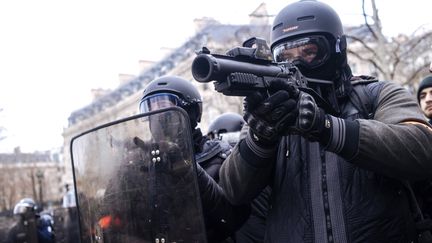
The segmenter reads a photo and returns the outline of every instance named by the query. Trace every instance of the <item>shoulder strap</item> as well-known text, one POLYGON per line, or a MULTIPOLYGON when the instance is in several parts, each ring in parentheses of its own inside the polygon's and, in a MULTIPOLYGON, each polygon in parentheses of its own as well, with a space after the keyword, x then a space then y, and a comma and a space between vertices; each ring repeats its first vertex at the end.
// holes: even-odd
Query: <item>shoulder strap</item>
POLYGON ((372 77, 366 77, 360 76, 355 80, 351 82, 353 86, 352 93, 350 96, 350 98, 355 107, 362 113, 364 118, 371 119, 374 117, 375 107, 375 99, 374 95, 368 87, 369 84, 378 82, 378 80, 372 77))
POLYGON ((223 159, 224 159, 229 155, 231 151, 231 147, 227 142, 219 140, 214 139, 212 140, 208 140, 204 143, 202 152, 195 155, 195 159, 197 163, 202 163, 207 161, 217 155, 218 155, 223 159))

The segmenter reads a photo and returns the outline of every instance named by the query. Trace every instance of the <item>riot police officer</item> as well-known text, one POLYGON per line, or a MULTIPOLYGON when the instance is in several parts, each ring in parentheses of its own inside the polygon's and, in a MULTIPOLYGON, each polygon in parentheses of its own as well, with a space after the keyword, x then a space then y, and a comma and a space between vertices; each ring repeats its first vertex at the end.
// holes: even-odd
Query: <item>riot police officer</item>
POLYGON ((227 112, 220 115, 213 120, 210 124, 208 128, 207 136, 213 139, 215 138, 226 141, 233 147, 238 141, 240 137, 240 133, 243 126, 245 122, 242 116, 239 114, 231 112, 227 112))
MULTIPOLYGON (((271 189, 268 185, 251 203, 251 213, 248 219, 245 223, 235 234, 235 240, 237 243, 258 242, 262 242, 264 238, 266 221, 268 210, 270 206, 270 197, 271 189)), ((208 136, 217 139, 227 141, 234 147, 240 139, 244 138, 245 135, 242 129, 245 122, 242 116, 236 113, 227 112, 222 114, 212 121, 208 129, 208 136)))
POLYGON ((14 225, 13 225, 8 234, 6 242, 10 243, 21 242, 37 242, 37 237, 38 239, 36 225, 37 225, 36 218, 36 213, 37 206, 33 199, 29 198, 23 198, 14 206, 13 215, 18 218, 18 222, 14 225))
POLYGON ((272 206, 267 219, 266 242, 415 242, 417 237, 409 203, 409 197, 402 181, 423 179, 432 176, 432 131, 412 96, 403 88, 392 82, 377 82, 375 78, 364 76, 353 77, 347 61, 347 46, 342 24, 336 12, 328 5, 318 1, 305 0, 290 4, 280 11, 275 18, 271 32, 271 49, 276 62, 293 62, 306 77, 327 81, 323 82, 309 82, 310 87, 323 98, 330 108, 323 109, 310 94, 286 84, 281 80, 272 82, 270 98, 258 92, 245 98, 245 119, 249 127, 248 135, 241 141, 221 168, 221 184, 231 202, 235 204, 250 202, 267 184, 272 187, 271 201, 272 206))
POLYGON ((172 106, 177 106, 183 108, 187 113, 189 117, 192 131, 195 157, 197 163, 198 181, 205 218, 208 237, 208 242, 221 242, 232 236, 235 231, 242 225, 249 215, 250 209, 249 205, 232 206, 226 199, 224 193, 217 184, 219 168, 226 157, 229 155, 231 147, 227 142, 219 140, 212 140, 202 134, 201 130, 197 127, 201 119, 202 111, 202 98, 198 91, 191 82, 176 76, 166 76, 154 80, 148 84, 144 90, 140 105, 140 112, 144 113, 172 106))
POLYGON ((55 237, 52 222, 52 218, 49 214, 45 213, 39 213, 37 210, 37 206, 35 202, 32 198, 23 198, 15 205, 13 213, 19 220, 10 230, 7 237, 6 242, 15 243, 23 242, 36 243, 36 242, 43 243, 51 243, 55 242, 55 237))

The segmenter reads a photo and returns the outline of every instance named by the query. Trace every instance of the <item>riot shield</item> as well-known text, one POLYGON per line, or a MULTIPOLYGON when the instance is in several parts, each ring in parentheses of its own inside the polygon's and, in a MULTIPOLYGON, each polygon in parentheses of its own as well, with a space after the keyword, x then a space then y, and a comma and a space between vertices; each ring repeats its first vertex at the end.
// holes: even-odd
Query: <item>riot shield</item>
POLYGON ((95 128, 73 138, 70 146, 76 192, 81 238, 83 242, 158 242, 162 243, 175 242, 206 242, 206 236, 196 175, 196 170, 193 153, 191 132, 189 119, 185 111, 175 106, 167 109, 135 116, 120 120, 95 128))
POLYGON ((53 210, 53 214, 54 224, 53 224, 55 235, 56 243, 71 243, 78 242, 79 234, 78 215, 76 206, 69 208, 57 208, 53 210))

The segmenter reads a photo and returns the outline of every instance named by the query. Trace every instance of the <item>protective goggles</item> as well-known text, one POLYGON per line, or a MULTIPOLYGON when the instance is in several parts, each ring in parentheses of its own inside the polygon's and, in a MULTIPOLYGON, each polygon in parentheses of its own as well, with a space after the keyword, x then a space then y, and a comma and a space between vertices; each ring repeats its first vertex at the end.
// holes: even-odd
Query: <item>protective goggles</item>
POLYGON ((328 40, 323 36, 310 36, 284 42, 283 42, 275 46, 273 50, 274 60, 277 62, 291 62, 296 65, 300 64, 308 68, 314 68, 318 66, 327 61, 330 55, 330 48, 328 40))
POLYGON ((158 110, 165 108, 177 106, 183 106, 185 105, 178 96, 170 93, 159 93, 152 95, 148 96, 141 100, 140 107, 140 112, 143 113, 158 110))

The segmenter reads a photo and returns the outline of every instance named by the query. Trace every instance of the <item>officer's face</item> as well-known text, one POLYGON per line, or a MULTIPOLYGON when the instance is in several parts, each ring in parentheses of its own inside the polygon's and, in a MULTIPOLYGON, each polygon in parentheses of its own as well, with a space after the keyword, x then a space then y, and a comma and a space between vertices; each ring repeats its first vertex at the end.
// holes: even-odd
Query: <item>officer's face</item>
POLYGON ((168 112, 158 113, 150 116, 149 119, 150 130, 154 139, 159 140, 172 140, 179 136, 181 133, 184 125, 181 118, 178 113, 170 111, 172 112, 168 112))
POLYGON ((297 48, 287 49, 282 52, 281 59, 287 61, 292 62, 296 60, 302 60, 307 63, 312 63, 312 61, 316 58, 318 51, 318 46, 315 44, 306 44, 306 45, 295 47, 297 48))
POLYGON ((431 87, 423 89, 420 93, 420 97, 419 95, 420 101, 420 106, 425 115, 430 119, 432 119, 432 87, 431 87))

